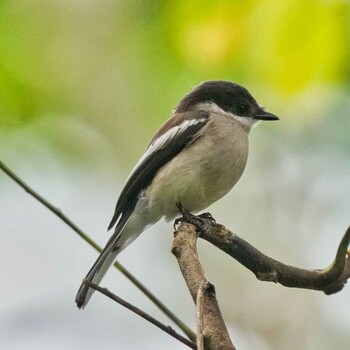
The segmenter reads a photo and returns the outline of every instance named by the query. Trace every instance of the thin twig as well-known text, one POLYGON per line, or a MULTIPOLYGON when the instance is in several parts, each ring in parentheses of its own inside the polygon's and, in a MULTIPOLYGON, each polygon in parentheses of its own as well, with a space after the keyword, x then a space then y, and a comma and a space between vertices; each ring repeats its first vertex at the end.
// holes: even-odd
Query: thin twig
POLYGON ((82 280, 87 286, 92 288, 118 303, 148 321, 165 332, 178 340, 189 347, 193 349, 197 349, 196 345, 191 341, 179 334, 169 326, 165 325, 142 310, 129 303, 123 299, 111 292, 107 289, 99 286, 91 282, 86 279, 82 280))
MULTIPOLYGON (((2 162, 0 160, 0 168, 13 180, 28 193, 36 199, 52 212, 64 222, 85 241, 97 251, 101 253, 102 248, 95 242, 70 219, 58 208, 53 205, 34 190, 21 179, 10 169, 2 162)), ((113 265, 125 276, 144 294, 167 316, 193 341, 195 341, 196 337, 195 333, 182 321, 172 312, 149 290, 134 276, 124 267, 117 261, 113 265)))

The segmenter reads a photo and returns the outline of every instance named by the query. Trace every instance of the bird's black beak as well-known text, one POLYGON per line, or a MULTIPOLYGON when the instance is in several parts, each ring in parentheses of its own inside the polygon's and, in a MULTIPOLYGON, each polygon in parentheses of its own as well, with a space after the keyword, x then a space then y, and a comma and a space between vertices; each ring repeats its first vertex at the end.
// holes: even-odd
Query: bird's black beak
POLYGON ((263 110, 259 111, 258 111, 254 117, 254 119, 260 120, 271 121, 279 120, 279 118, 275 115, 271 113, 267 112, 263 110))

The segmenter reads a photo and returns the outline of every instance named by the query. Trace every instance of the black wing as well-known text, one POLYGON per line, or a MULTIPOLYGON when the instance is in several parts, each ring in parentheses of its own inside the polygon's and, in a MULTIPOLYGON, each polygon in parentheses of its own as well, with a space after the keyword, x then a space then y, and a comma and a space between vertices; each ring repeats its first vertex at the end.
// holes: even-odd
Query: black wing
POLYGON ((210 114, 203 111, 191 111, 193 112, 175 115, 167 121, 155 136, 144 154, 131 173, 122 190, 116 206, 114 215, 108 228, 108 230, 112 228, 118 220, 125 221, 131 214, 137 202, 140 193, 149 186, 158 171, 182 150, 194 142, 200 135, 200 130, 207 124, 210 114))

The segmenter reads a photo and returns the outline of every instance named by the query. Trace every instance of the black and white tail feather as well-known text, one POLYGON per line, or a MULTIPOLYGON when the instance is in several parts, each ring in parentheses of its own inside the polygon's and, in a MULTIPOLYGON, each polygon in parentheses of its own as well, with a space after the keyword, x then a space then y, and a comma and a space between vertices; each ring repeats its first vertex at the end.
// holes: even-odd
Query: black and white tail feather
MULTIPOLYGON (((126 223, 120 222, 117 226, 114 233, 103 250, 102 251, 97 259, 86 276, 85 279, 95 284, 99 284, 109 268, 114 263, 117 256, 121 250, 122 246, 118 247, 118 239, 126 223)), ((82 283, 79 289, 75 300, 78 308, 84 308, 88 302, 93 292, 93 289, 89 288, 86 284, 82 283)))

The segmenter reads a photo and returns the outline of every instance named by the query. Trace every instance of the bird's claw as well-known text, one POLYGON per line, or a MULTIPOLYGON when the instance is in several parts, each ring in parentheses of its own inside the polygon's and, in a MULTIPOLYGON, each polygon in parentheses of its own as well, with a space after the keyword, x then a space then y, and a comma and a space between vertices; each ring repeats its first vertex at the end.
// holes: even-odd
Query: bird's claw
POLYGON ((197 216, 202 219, 206 219, 210 220, 214 223, 216 223, 216 221, 214 217, 213 217, 211 213, 207 212, 203 213, 197 216))
POLYGON ((178 208, 182 216, 175 219, 174 224, 174 229, 176 230, 178 224, 182 222, 186 222, 191 224, 195 226, 197 230, 198 233, 202 231, 202 226, 203 228, 204 223, 203 219, 209 219, 214 222, 215 222, 215 220, 210 213, 206 212, 201 214, 197 216, 191 213, 184 208, 180 202, 176 203, 176 205, 178 208))

